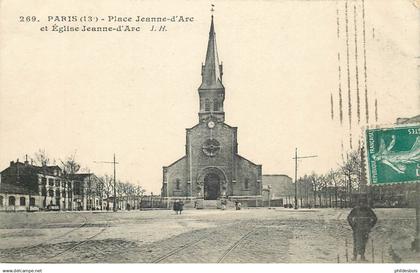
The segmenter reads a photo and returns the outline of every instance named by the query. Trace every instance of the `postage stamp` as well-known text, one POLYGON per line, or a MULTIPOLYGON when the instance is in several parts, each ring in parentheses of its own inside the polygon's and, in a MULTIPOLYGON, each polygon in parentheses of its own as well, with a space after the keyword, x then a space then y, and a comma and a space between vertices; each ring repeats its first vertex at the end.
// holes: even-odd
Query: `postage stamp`
POLYGON ((367 161, 369 172, 369 182, 374 185, 411 182, 420 182, 420 124, 415 125, 410 125, 366 130, 367 161))

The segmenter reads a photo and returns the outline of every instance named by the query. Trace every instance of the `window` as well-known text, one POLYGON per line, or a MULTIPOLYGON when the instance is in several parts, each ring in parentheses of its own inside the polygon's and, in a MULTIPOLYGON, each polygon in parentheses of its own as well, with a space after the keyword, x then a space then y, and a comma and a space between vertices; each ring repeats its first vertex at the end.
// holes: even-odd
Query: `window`
POLYGON ((46 196, 47 195, 47 191, 45 187, 43 187, 42 190, 42 196, 46 196))
POLYGON ((15 204, 15 197, 14 196, 10 196, 9 199, 9 206, 14 206, 15 204))
POLYGON ((81 190, 80 188, 80 184, 79 182, 75 182, 74 185, 74 194, 79 195, 80 195, 81 190))
POLYGON ((56 192, 56 196, 60 196, 60 190, 57 189, 56 192))
POLYGON ((41 182, 42 180, 42 185, 46 185, 47 179, 44 177, 42 177, 41 182))
POLYGON ((249 189, 249 179, 247 179, 249 178, 245 179, 244 186, 245 189, 249 189))
POLYGON ((180 179, 176 179, 176 190, 180 190, 180 179))
POLYGON ((20 206, 25 206, 26 205, 26 201, 25 197, 20 197, 20 206))
POLYGON ((56 187, 60 187, 61 182, 58 178, 56 181, 55 179, 55 185, 56 187))
POLYGON ((65 198, 66 198, 66 192, 64 190, 62 193, 62 197, 65 198))
POLYGON ((205 99, 205 111, 210 111, 210 103, 209 99, 205 99))
POLYGON ((219 111, 219 104, 218 100, 214 100, 213 105, 214 112, 215 111, 219 111))
POLYGON ((50 178, 49 177, 48 182, 49 186, 54 186, 54 179, 50 178))
POLYGON ((31 206, 35 206, 35 199, 36 198, 32 197, 30 199, 29 205, 31 206))
POLYGON ((54 196, 54 191, 53 190, 49 190, 48 193, 49 196, 52 197, 54 196))
POLYGON ((3 207, 3 196, 0 196, 0 207, 3 207))

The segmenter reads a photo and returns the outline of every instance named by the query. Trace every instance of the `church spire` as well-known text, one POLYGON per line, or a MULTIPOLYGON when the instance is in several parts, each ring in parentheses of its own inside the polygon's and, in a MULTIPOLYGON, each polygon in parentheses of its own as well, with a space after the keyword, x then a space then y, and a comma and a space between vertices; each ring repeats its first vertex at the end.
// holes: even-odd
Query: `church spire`
POLYGON ((224 102, 225 89, 222 83, 223 67, 219 63, 217 50, 213 15, 212 15, 207 49, 205 63, 202 67, 202 82, 198 90, 200 98, 200 105, 199 118, 200 122, 206 122, 209 120, 220 122, 224 122, 225 113, 223 104, 224 102))
POLYGON ((205 63, 202 67, 202 83, 199 89, 216 89, 223 88, 222 81, 222 65, 219 64, 217 49, 216 40, 216 35, 214 25, 214 19, 212 14, 211 16, 211 24, 210 28, 208 44, 207 49, 205 63))

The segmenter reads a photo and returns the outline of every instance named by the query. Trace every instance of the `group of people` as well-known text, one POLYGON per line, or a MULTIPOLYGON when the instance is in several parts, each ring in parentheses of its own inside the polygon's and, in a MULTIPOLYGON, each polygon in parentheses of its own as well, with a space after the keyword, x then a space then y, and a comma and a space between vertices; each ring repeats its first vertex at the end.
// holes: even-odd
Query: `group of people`
POLYGON ((176 200, 173 205, 173 209, 176 213, 177 214, 181 214, 183 209, 184 204, 182 200, 176 200))

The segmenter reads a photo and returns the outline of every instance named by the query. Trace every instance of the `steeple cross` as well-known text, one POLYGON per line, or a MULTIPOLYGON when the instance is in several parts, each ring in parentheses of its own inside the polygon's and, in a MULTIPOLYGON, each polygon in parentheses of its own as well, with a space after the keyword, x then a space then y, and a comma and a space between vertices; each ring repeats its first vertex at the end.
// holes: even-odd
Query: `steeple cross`
POLYGON ((213 4, 211 4, 211 10, 210 10, 212 14, 212 16, 215 10, 214 7, 216 6, 213 4))

